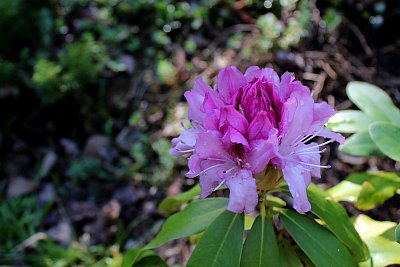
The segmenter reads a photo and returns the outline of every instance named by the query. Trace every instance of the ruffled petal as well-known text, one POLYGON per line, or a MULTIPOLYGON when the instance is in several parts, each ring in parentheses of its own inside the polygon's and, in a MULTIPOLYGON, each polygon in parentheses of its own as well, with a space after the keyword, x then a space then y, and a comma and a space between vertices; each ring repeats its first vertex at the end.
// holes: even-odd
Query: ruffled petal
POLYGON ((310 172, 306 170, 302 169, 300 165, 292 162, 286 162, 283 168, 282 167, 283 176, 289 187, 289 189, 293 198, 293 206, 296 211, 301 212, 306 212, 310 210, 311 206, 308 200, 306 190, 310 182, 311 178, 310 172))
POLYGON ((245 73, 245 77, 248 82, 252 81, 255 78, 259 78, 263 77, 267 80, 266 81, 276 86, 278 86, 280 82, 280 80, 278 74, 271 68, 266 68, 260 69, 260 68, 256 66, 252 66, 247 69, 245 73))
POLYGON ((277 131, 272 129, 270 136, 267 141, 262 139, 253 141, 250 145, 251 149, 250 155, 247 160, 253 173, 256 174, 262 172, 267 166, 270 160, 277 156, 277 150, 278 144, 277 131))
POLYGON ((199 133, 199 130, 192 128, 188 128, 183 131, 178 138, 173 138, 171 142, 172 142, 173 148, 169 150, 170 155, 175 156, 181 156, 193 152, 196 141, 197 134, 199 133))
POLYGON ((225 68, 220 71, 217 78, 217 89, 220 94, 224 97, 226 103, 228 104, 232 104, 233 98, 233 97, 238 89, 246 84, 246 80, 243 75, 236 67, 232 66, 225 68))
POLYGON ((242 135, 246 135, 248 126, 249 126, 248 122, 240 112, 236 110, 233 106, 226 106, 221 109, 220 121, 219 124, 220 129, 224 132, 229 128, 227 127, 231 127, 235 129, 241 133, 242 135))
POLYGON ((250 141, 258 139, 268 139, 270 132, 273 127, 268 117, 268 116, 267 112, 261 110, 253 120, 250 125, 248 129, 248 133, 249 139, 250 141))
POLYGON ((196 153, 199 157, 203 159, 212 158, 221 158, 229 156, 223 146, 222 139, 222 134, 218 132, 214 131, 209 131, 207 132, 202 132, 198 134, 196 143, 195 148, 196 153))
POLYGON ((228 179, 226 179, 226 184, 230 191, 229 200, 227 209, 235 213, 240 213, 244 211, 248 214, 252 212, 255 208, 258 202, 258 195, 256 186, 256 182, 252 175, 251 171, 243 169, 238 172, 235 176, 228 179))
POLYGON ((228 127, 228 129, 222 139, 223 142, 226 147, 230 146, 232 143, 241 144, 248 148, 249 146, 249 144, 245 137, 238 131, 232 127, 228 127))
POLYGON ((292 150, 291 145, 298 141, 303 137, 308 135, 312 133, 310 127, 312 123, 313 119, 313 100, 309 94, 305 92, 299 91, 295 91, 288 100, 284 103, 283 108, 282 120, 280 124, 280 135, 283 139, 282 140, 282 148, 280 152, 285 155, 292 150))

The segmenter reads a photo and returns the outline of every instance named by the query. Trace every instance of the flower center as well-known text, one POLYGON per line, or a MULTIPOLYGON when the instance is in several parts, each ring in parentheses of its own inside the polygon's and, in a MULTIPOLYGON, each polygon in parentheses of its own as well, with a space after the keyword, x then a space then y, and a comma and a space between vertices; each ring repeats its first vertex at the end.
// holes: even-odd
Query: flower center
POLYGON ((229 153, 232 157, 241 159, 242 161, 245 158, 246 154, 245 148, 244 148, 243 144, 237 143, 232 143, 229 149, 229 153))
POLYGON ((260 111, 266 111, 269 119, 272 124, 277 128, 280 118, 281 102, 279 96, 278 96, 270 83, 264 79, 259 79, 255 78, 252 82, 249 83, 246 87, 240 88, 236 96, 236 108, 243 113, 249 122, 253 120, 260 111))

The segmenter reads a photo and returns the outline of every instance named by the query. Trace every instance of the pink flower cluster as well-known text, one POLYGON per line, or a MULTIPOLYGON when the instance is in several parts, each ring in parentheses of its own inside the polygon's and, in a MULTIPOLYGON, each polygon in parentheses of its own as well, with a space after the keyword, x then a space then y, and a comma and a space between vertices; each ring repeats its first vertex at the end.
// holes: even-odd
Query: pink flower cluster
POLYGON ((249 213, 253 211, 258 202, 258 196, 255 175, 262 172, 270 165, 280 167, 292 195, 294 208, 300 212, 308 212, 311 207, 307 197, 306 190, 312 176, 320 178, 320 168, 329 167, 320 165, 320 147, 334 141, 343 142, 344 138, 339 134, 330 132, 324 125, 334 113, 334 109, 325 102, 315 104, 308 88, 295 79, 293 75, 286 72, 280 78, 274 70, 269 68, 261 69, 255 66, 248 68, 244 75, 235 67, 231 66, 220 70, 214 90, 200 78, 196 80, 193 88, 185 93, 189 108, 188 117, 193 127, 185 129, 179 137, 172 140, 173 147, 169 153, 174 156, 191 155, 188 161, 189 169, 187 178, 200 177, 201 197, 206 197, 224 183, 230 190, 228 210, 238 213, 243 212, 249 213), (309 143, 316 135, 330 139, 323 144, 309 143))

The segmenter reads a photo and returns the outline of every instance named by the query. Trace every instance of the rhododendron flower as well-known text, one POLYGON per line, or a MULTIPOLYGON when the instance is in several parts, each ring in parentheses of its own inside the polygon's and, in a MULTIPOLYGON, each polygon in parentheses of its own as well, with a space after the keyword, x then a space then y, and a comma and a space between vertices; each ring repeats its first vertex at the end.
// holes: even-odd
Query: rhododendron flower
MULTIPOLYGON (((193 88, 185 94, 189 107, 188 117, 193 127, 185 129, 179 137, 172 140, 173 147, 170 152, 173 156, 189 155, 189 170, 187 178, 200 177, 201 197, 206 197, 224 183, 230 190, 228 210, 238 213, 242 212, 251 213, 258 202, 258 192, 263 188, 257 188, 256 176, 273 168, 280 169, 293 197, 293 207, 300 212, 309 211, 311 207, 306 192, 312 176, 320 178, 320 168, 330 167, 320 165, 320 147, 334 141, 343 142, 344 138, 339 134, 330 132, 324 125, 334 113, 333 108, 325 102, 314 103, 309 89, 294 79, 293 74, 285 73, 280 79, 275 71, 269 68, 260 69, 254 66, 247 69, 244 75, 235 67, 227 67, 219 72, 214 90, 200 78, 196 80, 193 88), (323 144, 309 143, 316 135, 330 139, 323 144)), ((268 179, 268 175, 260 176, 268 179)))

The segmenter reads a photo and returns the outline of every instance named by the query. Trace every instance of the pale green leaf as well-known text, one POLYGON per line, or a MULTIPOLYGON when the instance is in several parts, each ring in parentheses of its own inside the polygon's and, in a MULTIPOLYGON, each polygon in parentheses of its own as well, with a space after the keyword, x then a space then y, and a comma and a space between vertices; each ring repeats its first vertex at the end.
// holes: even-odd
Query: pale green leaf
POLYGON ((397 124, 400 124, 400 112, 398 108, 394 105, 389 95, 380 88, 374 85, 368 83, 355 81, 348 83, 346 89, 347 95, 354 104, 366 113, 379 119, 385 121, 390 121, 397 124))
POLYGON ((348 154, 356 156, 382 156, 384 155, 375 144, 370 137, 370 136, 367 130, 363 132, 359 132, 354 134, 348 138, 346 140, 344 144, 339 147, 340 150, 348 154))
POLYGON ((369 126, 369 133, 372 139, 381 151, 386 155, 396 161, 400 161, 400 126, 395 125, 390 123, 380 122, 375 122, 369 126))
POLYGON ((327 124, 328 129, 337 132, 348 133, 352 133, 364 131, 368 131, 368 125, 377 120, 375 118, 368 115, 361 111, 355 110, 343 110, 345 111, 340 111, 330 118, 327 124))

